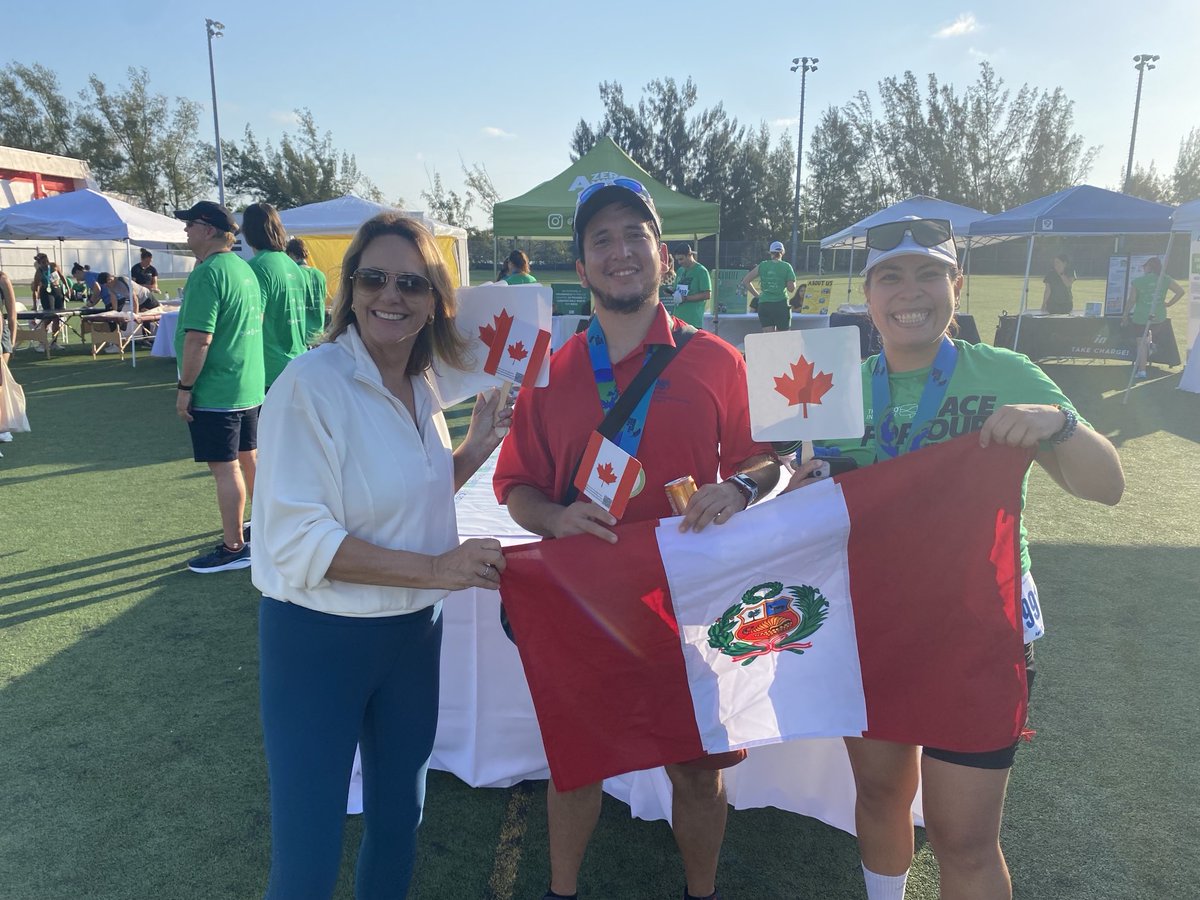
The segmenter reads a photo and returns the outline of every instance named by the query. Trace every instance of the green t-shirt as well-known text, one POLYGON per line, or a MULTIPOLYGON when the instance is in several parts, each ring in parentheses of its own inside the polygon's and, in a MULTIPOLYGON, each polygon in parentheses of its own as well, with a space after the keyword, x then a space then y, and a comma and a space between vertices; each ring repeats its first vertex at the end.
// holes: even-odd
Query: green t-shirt
POLYGON ((176 357, 182 361, 186 331, 200 331, 214 335, 202 370, 194 385, 192 402, 195 409, 218 410, 248 409, 262 404, 265 392, 263 352, 261 295, 257 279, 247 263, 231 251, 212 254, 197 265, 188 277, 175 336, 176 357))
POLYGON ((311 341, 315 335, 324 331, 325 324, 327 293, 327 281, 325 273, 320 269, 310 266, 300 266, 301 271, 307 278, 305 330, 306 341, 311 341))
POLYGON ((306 350, 306 298, 309 283, 297 264, 282 251, 260 251, 248 262, 258 279, 262 295, 264 360, 267 389, 271 386, 288 362, 306 350))
MULTIPOLYGON (((927 443, 943 442, 963 434, 980 430, 988 417, 1001 406, 1012 404, 1060 404, 1073 410, 1073 405, 1053 381, 1024 355, 985 344, 971 344, 956 340, 958 360, 938 415, 934 418, 927 443)), ((865 433, 861 439, 820 441, 819 446, 854 459, 859 467, 877 462, 873 426, 875 418, 872 399, 872 372, 877 356, 871 356, 861 367, 864 398, 865 433)), ((900 429, 899 440, 906 441, 929 371, 927 367, 919 370, 889 374, 893 416, 900 429)), ((1022 572, 1027 572, 1031 566, 1023 517, 1019 534, 1022 572)), ((1022 509, 1024 505, 1029 472, 1022 483, 1022 509)))
POLYGON ((759 303, 787 301, 787 284, 796 280, 795 272, 790 264, 782 260, 776 260, 772 258, 758 263, 758 278, 760 286, 759 303))
POLYGON ((530 284, 537 283, 536 277, 528 273, 514 273, 509 275, 505 278, 505 282, 510 285, 530 284))
POLYGON ((1164 276, 1159 287, 1159 274, 1147 273, 1131 281, 1131 285, 1136 292, 1135 303, 1130 315, 1132 322, 1144 326, 1149 319, 1159 323, 1167 318, 1165 300, 1172 280, 1164 276))
POLYGON ((689 301, 689 295, 707 292, 711 292, 711 279, 709 271, 697 261, 691 266, 677 269, 676 285, 687 287, 687 294, 675 308, 674 316, 697 328, 703 327, 703 317, 708 301, 689 301))

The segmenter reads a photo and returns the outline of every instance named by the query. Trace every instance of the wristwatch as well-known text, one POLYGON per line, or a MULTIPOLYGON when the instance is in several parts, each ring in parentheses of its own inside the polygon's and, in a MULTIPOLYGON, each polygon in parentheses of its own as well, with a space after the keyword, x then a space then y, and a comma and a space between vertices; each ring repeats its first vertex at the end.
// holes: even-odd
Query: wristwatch
POLYGON ((746 499, 746 507, 752 505, 758 497, 759 493, 759 489, 757 483, 748 475, 739 473, 726 480, 735 486, 746 499))

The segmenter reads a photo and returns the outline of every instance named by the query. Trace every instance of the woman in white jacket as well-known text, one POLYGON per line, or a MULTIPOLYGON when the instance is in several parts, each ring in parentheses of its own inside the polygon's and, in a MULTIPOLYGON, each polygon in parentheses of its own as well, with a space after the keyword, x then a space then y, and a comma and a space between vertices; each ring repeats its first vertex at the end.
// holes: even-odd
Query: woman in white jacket
POLYGON ((365 824, 357 871, 358 897, 404 897, 407 892, 437 717, 442 598, 450 591, 473 587, 495 589, 505 563, 496 540, 458 541, 453 502, 455 492, 498 445, 512 415, 497 392, 477 400, 467 438, 455 452, 429 377, 430 365, 463 366, 464 343, 454 327, 455 299, 451 280, 430 233, 416 221, 384 213, 364 223, 347 249, 330 326, 319 347, 291 361, 273 385, 260 414, 258 470, 253 505, 253 582, 264 594, 260 609, 261 708, 271 793, 272 857, 267 898, 329 898, 337 881, 348 780, 357 743, 362 751, 365 824))

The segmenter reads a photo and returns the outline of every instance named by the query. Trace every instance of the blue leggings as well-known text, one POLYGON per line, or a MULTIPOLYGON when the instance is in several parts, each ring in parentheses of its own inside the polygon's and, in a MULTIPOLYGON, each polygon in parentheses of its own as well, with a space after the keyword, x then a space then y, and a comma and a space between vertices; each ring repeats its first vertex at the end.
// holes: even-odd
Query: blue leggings
POLYGON ((427 768, 436 730, 442 621, 440 605, 411 614, 373 618, 335 616, 264 597, 259 608, 261 714, 270 785, 272 851, 267 900, 328 900, 335 888, 341 860, 347 794, 356 743, 360 744, 363 772, 364 829, 356 873, 357 900, 406 897, 412 873, 416 832, 421 821, 427 768))

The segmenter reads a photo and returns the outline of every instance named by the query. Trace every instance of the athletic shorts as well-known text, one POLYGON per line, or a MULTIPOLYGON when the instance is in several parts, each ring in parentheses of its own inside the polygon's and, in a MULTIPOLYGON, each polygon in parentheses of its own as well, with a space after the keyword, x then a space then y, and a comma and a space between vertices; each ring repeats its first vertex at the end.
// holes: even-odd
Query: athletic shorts
POLYGON ((764 327, 774 326, 781 331, 789 330, 791 326, 791 316, 792 312, 787 301, 770 301, 764 302, 760 300, 757 309, 760 324, 764 327))
POLYGON ((13 348, 12 337, 9 332, 7 320, 5 320, 0 327, 0 353, 8 354, 12 352, 13 348))
MULTIPOLYGON (((1023 738, 1019 738, 1010 745, 996 750, 974 753, 963 753, 927 747, 923 749, 924 755, 949 763, 974 768, 999 770, 1012 768, 1017 749, 1023 738)), ((1025 644, 1027 690, 1031 696, 1035 676, 1033 643, 1025 644)))
POLYGON ((260 406, 248 409, 231 411, 211 410, 192 410, 193 419, 188 425, 192 441, 195 462, 230 462, 235 460, 239 452, 255 451, 257 444, 257 428, 260 406))

